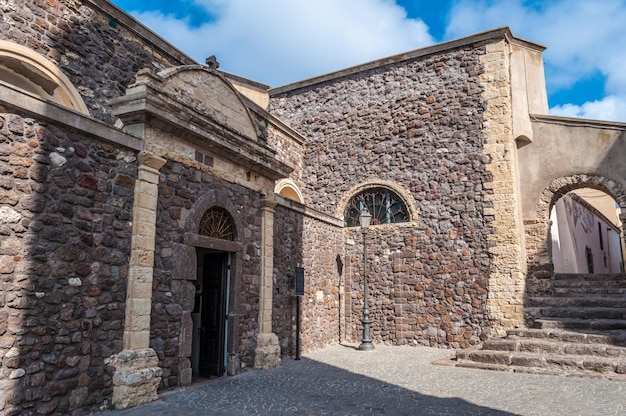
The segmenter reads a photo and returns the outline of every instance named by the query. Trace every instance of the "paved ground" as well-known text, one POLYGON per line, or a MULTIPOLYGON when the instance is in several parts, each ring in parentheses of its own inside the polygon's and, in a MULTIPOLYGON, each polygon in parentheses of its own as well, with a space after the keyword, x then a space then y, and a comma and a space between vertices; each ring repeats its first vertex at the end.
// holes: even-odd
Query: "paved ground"
POLYGON ((306 355, 299 361, 287 359, 276 369, 265 371, 249 371, 240 375, 163 393, 158 401, 132 409, 100 413, 107 416, 250 415, 494 415, 500 416, 509 415, 626 415, 626 382, 525 374, 517 374, 434 365, 432 362, 450 355, 452 351, 418 347, 387 347, 376 344, 376 350, 371 352, 358 351, 351 345, 339 345, 306 355))

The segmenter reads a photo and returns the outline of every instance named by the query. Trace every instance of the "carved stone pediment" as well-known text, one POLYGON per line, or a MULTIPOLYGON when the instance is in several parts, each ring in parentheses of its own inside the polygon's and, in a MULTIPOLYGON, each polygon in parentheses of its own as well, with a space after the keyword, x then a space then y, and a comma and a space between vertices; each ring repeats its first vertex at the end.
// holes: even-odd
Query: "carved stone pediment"
POLYGON ((253 122, 247 107, 243 102, 242 98, 232 85, 220 74, 203 66, 182 66, 163 71, 158 74, 163 80, 161 84, 162 91, 179 102, 183 103, 201 114, 205 115, 219 124, 239 133, 244 136, 253 139, 257 138, 259 134, 253 122))
POLYGON ((126 130, 142 137, 147 144, 151 139, 146 132, 151 128, 156 128, 199 146, 232 161, 250 166, 271 178, 285 177, 292 169, 277 160, 275 151, 269 147, 261 132, 258 123, 251 113, 243 97, 221 73, 202 65, 188 65, 168 69, 155 74, 147 69, 137 72, 137 81, 128 88, 125 96, 111 100, 113 114, 120 118, 126 130))

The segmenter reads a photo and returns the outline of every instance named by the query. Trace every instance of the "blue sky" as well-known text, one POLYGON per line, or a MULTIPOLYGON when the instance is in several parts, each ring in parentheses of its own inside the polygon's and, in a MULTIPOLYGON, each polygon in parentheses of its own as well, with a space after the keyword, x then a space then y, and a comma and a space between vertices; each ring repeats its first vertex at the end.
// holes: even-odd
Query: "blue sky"
POLYGON ((207 56, 215 55, 220 63, 220 69, 274 86, 278 86, 384 57, 503 26, 509 26, 516 36, 547 46, 544 58, 550 110, 555 115, 626 122, 626 0, 428 0, 144 0, 113 0, 111 1, 202 64, 207 56))

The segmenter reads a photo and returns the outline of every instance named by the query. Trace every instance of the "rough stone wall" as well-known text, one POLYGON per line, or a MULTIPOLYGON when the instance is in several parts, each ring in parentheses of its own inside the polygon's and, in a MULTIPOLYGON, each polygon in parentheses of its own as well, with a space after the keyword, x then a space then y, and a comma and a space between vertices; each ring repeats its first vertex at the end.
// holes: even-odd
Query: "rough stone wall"
POLYGON ((303 220, 303 266, 305 270, 305 295, 302 299, 301 322, 302 329, 301 338, 302 351, 312 351, 339 342, 340 338, 340 286, 343 281, 343 259, 344 245, 341 230, 332 225, 308 216, 303 220))
POLYGON ((137 169, 134 153, 90 138, 83 134, 70 133, 53 125, 14 114, 0 114, 0 414, 68 414, 77 407, 99 405, 111 395, 112 368, 106 365, 105 359, 121 350, 132 220, 133 190, 137 169))
POLYGON ((276 158, 294 169, 289 177, 300 187, 302 187, 303 181, 304 157, 304 146, 280 133, 277 129, 270 126, 266 131, 268 145, 276 151, 276 158))
POLYGON ((151 346, 159 356, 159 365, 163 370, 162 386, 166 388, 178 385, 177 379, 180 366, 180 337, 185 313, 190 313, 193 306, 195 289, 189 281, 171 280, 175 260, 172 256, 174 243, 184 243, 184 225, 186 216, 196 200, 208 191, 226 192, 231 203, 240 209, 241 213, 230 213, 243 216, 244 230, 237 230, 244 245, 243 253, 237 253, 238 259, 235 268, 236 272, 231 278, 231 291, 235 291, 235 311, 238 321, 236 354, 241 367, 252 367, 254 360, 254 350, 258 328, 258 308, 260 277, 260 268, 261 220, 260 216, 261 196, 257 193, 240 185, 227 182, 179 162, 168 161, 161 171, 159 190, 155 254, 153 304, 151 318, 151 346))
POLYGON ((526 294, 532 296, 549 296, 551 293, 551 279, 553 274, 554 268, 551 262, 551 240, 549 240, 551 223, 549 219, 524 219, 525 235, 525 244, 528 268, 526 283, 526 294))
POLYGON ((274 247, 274 277, 272 327, 274 333, 279 337, 282 356, 294 356, 296 352, 296 314, 297 300, 294 295, 294 284, 295 268, 300 264, 305 270, 305 279, 304 294, 301 298, 301 326, 300 337, 301 352, 311 351, 336 343, 340 340, 340 288, 343 276, 343 266, 337 263, 343 261, 343 239, 339 228, 279 205, 276 209, 274 247))
MULTIPOLYGON (((271 111, 307 136, 303 191, 310 206, 332 215, 342 215, 340 202, 353 187, 372 181, 392 181, 413 196, 419 213, 412 226, 374 226, 370 245, 371 263, 375 265, 370 275, 374 342, 421 344, 463 347, 483 339, 491 331, 486 311, 487 287, 490 265, 486 236, 491 232, 484 217, 486 189, 483 185, 492 180, 485 168, 490 159, 483 156, 483 89, 478 76, 485 70, 479 59, 485 54, 485 47, 469 47, 370 70, 312 86, 285 92, 271 97, 271 111)), ((351 302, 346 307, 348 334, 358 341, 362 307, 362 283, 358 283, 362 252, 361 237, 348 234, 346 240, 345 272, 347 299, 351 302)), ((316 235, 316 229, 306 229, 322 242, 324 235, 316 235)))
POLYGON ((275 209, 274 234, 274 260, 272 329, 279 339, 282 356, 295 356, 296 299, 294 295, 295 281, 295 268, 303 263, 302 254, 303 214, 279 205, 275 209))
POLYGON ((79 91, 92 116, 111 123, 114 121, 107 100, 124 94, 127 86, 135 82, 135 73, 144 67, 156 71, 179 64, 169 61, 154 48, 120 25, 113 27, 109 24, 109 17, 101 15, 82 2, 71 0, 5 0, 0 8, 0 38, 23 45, 45 56, 59 67, 79 91))

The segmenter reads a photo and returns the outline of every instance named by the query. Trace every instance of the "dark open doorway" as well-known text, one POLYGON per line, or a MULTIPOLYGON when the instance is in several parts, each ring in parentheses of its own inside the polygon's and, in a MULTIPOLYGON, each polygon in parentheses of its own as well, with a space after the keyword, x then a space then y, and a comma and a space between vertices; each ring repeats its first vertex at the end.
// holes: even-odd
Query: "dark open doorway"
POLYGON ((213 376, 224 376, 226 369, 226 349, 228 328, 227 324, 228 297, 230 282, 230 254, 222 252, 210 252, 199 248, 198 253, 198 274, 194 310, 192 315, 194 327, 194 336, 192 348, 192 364, 193 376, 197 378, 209 378, 213 376))

